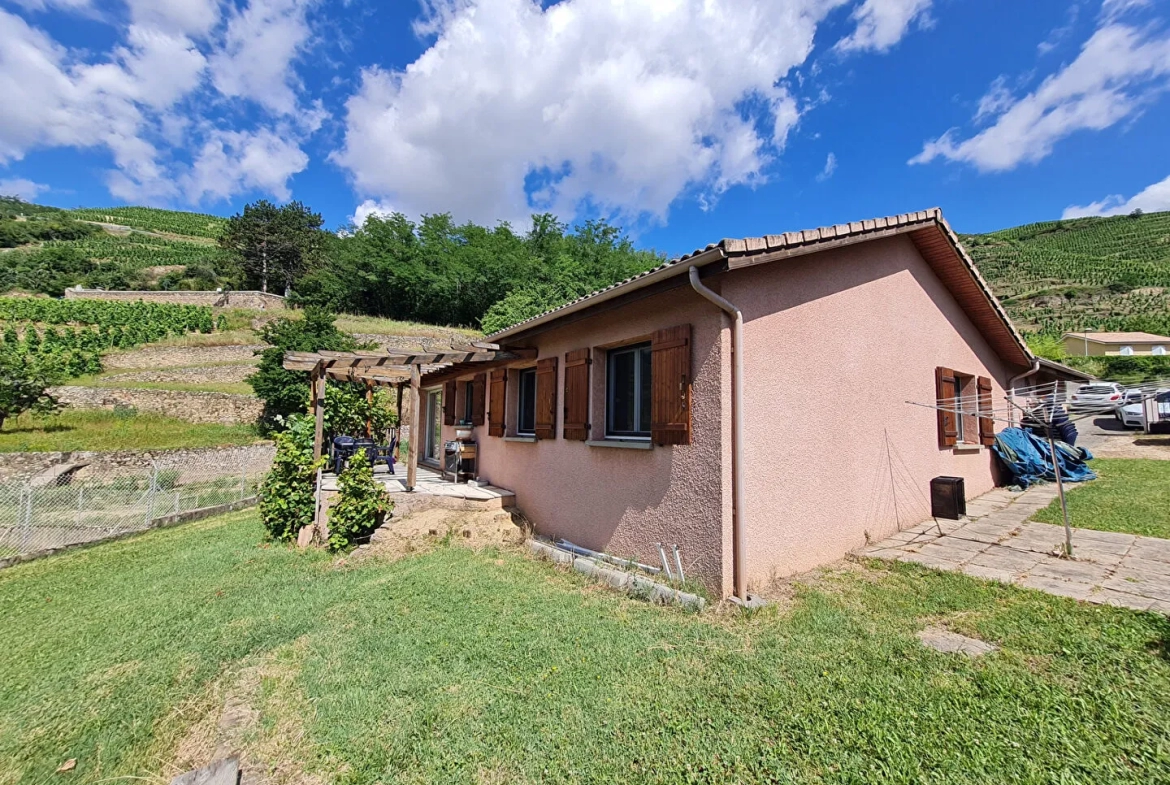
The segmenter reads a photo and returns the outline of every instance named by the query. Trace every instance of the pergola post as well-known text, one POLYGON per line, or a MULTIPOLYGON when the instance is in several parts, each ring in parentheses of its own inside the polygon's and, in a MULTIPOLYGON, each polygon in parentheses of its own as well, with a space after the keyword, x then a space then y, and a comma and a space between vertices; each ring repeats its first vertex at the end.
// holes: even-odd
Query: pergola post
POLYGON ((420 417, 420 384, 421 380, 419 366, 413 363, 410 367, 410 394, 408 399, 411 421, 408 449, 406 490, 413 491, 416 484, 419 444, 419 440, 421 436, 420 417))
POLYGON ((314 449, 313 458, 315 462, 321 458, 323 443, 323 421, 326 377, 319 364, 313 370, 311 376, 311 386, 315 420, 314 437, 314 449))
POLYGON ((367 410, 366 425, 366 434, 367 438, 372 437, 372 410, 374 386, 374 382, 369 379, 365 379, 366 393, 367 410))

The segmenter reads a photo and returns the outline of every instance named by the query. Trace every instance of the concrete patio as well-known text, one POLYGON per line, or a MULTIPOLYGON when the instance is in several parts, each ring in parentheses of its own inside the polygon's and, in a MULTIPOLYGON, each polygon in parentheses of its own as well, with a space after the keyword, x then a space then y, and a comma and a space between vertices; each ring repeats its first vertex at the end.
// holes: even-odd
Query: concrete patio
POLYGON ((1170 540, 1076 528, 1073 537, 1074 560, 1059 556, 1064 539, 1064 528, 1027 520, 1057 497, 1055 485, 1039 485, 1021 493, 998 489, 968 503, 967 517, 958 521, 932 520, 899 533, 862 551, 868 557, 918 563, 924 566, 1012 584, 1092 603, 1106 604, 1170 614, 1170 540))
MULTIPOLYGON (((509 490, 489 485, 473 485, 466 483, 456 483, 444 478, 440 472, 421 464, 417 468, 415 488, 412 495, 443 498, 476 503, 484 507, 512 507, 515 503, 515 494, 509 490)), ((390 474, 385 466, 380 464, 374 468, 374 478, 382 484, 391 495, 408 493, 405 486, 406 472, 404 466, 398 465, 394 474, 390 474)), ((337 490, 337 476, 330 472, 322 477, 322 490, 329 495, 337 490)))

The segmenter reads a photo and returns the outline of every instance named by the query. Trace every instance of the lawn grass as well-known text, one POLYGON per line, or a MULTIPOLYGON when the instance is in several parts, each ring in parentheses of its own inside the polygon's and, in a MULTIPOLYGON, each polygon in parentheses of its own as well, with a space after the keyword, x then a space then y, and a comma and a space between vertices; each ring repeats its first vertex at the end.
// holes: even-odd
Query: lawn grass
POLYGON ((588 584, 579 576, 514 553, 443 547, 393 563, 370 561, 340 565, 322 552, 263 546, 254 513, 247 511, 0 570, 0 620, 8 632, 0 662, 0 783, 65 781, 52 771, 66 759, 78 759, 69 782, 167 781, 200 729, 213 728, 226 697, 243 694, 257 715, 244 746, 279 756, 264 762, 294 781, 298 773, 337 783, 412 782, 938 782, 1155 782, 1170 779, 1170 621, 1159 616, 1097 606, 903 564, 870 564, 837 570, 798 590, 792 602, 747 616, 660 609, 588 584), (930 623, 995 642, 1002 649, 978 660, 926 650, 913 636, 930 623))
POLYGON ((43 417, 26 414, 6 421, 0 431, 0 452, 25 452, 138 450, 188 448, 250 444, 260 440, 254 426, 247 425, 196 424, 149 413, 126 415, 107 410, 64 409, 59 414, 43 417))
MULTIPOLYGON (((1096 459, 1090 464, 1100 477, 1096 480, 1074 488, 1066 495, 1071 524, 1075 527, 1106 531, 1123 532, 1170 539, 1170 461, 1134 459, 1096 459)), ((1034 520, 1063 526, 1063 519, 1058 500, 1034 515, 1034 520)))

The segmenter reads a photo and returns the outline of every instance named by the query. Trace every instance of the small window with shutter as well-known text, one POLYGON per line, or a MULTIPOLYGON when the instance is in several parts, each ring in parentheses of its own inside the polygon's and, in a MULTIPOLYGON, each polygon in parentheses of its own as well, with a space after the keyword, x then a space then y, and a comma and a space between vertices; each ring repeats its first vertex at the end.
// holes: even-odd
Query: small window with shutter
POLYGON ((953 447, 967 445, 980 445, 989 446, 994 443, 994 420, 992 416, 992 384, 990 378, 960 373, 948 368, 940 367, 935 371, 938 435, 940 447, 953 447))

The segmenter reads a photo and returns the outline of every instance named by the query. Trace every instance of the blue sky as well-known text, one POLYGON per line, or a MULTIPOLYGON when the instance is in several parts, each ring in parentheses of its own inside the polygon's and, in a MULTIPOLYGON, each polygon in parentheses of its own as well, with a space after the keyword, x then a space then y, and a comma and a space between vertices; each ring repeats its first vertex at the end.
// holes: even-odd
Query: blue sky
POLYGON ((300 199, 323 213, 330 228, 374 211, 451 212, 458 219, 525 225, 530 212, 552 210, 568 222, 603 215, 628 228, 640 243, 675 255, 724 237, 764 234, 939 206, 958 230, 974 232, 1064 216, 1170 209, 1170 9, 1167 0, 695 0, 567 0, 540 5, 524 0, 123 0, 0 0, 0 190, 60 206, 142 204, 229 214, 255 198, 300 199))

